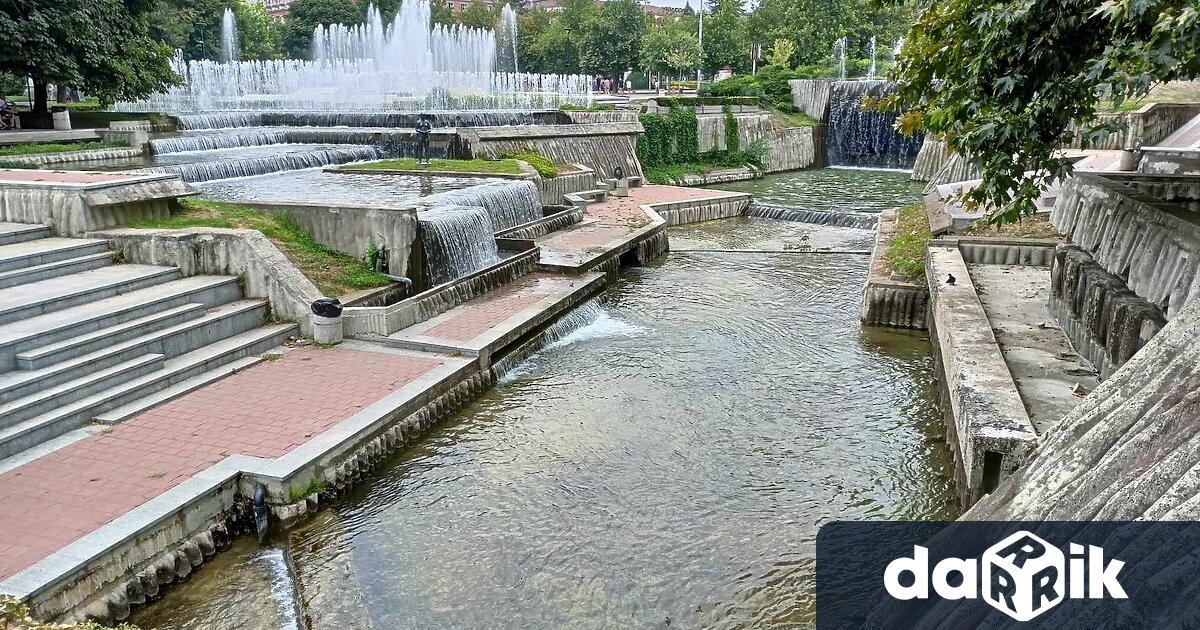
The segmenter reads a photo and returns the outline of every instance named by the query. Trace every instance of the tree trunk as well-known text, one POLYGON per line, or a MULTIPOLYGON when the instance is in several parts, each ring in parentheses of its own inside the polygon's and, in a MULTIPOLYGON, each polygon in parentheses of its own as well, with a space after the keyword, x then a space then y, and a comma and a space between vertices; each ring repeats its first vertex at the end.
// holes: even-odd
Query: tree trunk
POLYGON ((68 87, 62 84, 56 85, 56 97, 55 99, 57 103, 64 103, 69 100, 68 87))
POLYGON ((34 100, 32 113, 36 115, 45 115, 49 113, 48 107, 47 90, 47 85, 44 79, 35 76, 33 80, 34 100))

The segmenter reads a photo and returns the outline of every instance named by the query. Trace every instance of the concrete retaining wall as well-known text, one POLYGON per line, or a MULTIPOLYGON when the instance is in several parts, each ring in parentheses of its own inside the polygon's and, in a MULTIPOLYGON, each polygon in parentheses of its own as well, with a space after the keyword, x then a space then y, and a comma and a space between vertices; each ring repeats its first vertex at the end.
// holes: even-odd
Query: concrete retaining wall
MULTIPOLYGON (((765 112, 735 114, 738 126, 739 146, 744 149, 759 141, 764 142, 768 149, 763 161, 763 171, 776 172, 806 168, 814 165, 817 161, 814 129, 810 127, 776 128, 772 116, 765 112)), ((726 117, 722 114, 697 116, 697 130, 700 152, 727 149, 725 137, 726 117)))
POLYGON ((861 306, 860 319, 863 325, 922 330, 927 329, 928 289, 924 283, 892 276, 885 259, 887 250, 896 233, 896 210, 885 210, 879 216, 874 246, 867 280, 865 284, 861 306))
POLYGON ((1045 239, 998 239, 958 237, 949 239, 939 239, 939 242, 951 242, 956 243, 966 263, 979 264, 1021 265, 1032 266, 1051 266, 1058 241, 1045 239))
POLYGON ((699 200, 665 203, 653 205, 653 210, 666 221, 667 226, 686 224, 740 216, 744 215, 750 202, 750 195, 739 195, 719 199, 699 200))
POLYGON ((951 245, 935 245, 930 247, 926 262, 926 274, 930 299, 929 327, 939 382, 939 399, 945 418, 949 441, 956 456, 956 478, 960 501, 965 507, 975 503, 1021 465, 1037 443, 1037 436, 994 335, 991 326, 958 248, 951 245), (944 282, 950 274, 956 277, 954 285, 944 282))
POLYGON ((963 156, 952 152, 944 141, 934 140, 927 137, 920 150, 915 160, 911 177, 913 181, 929 182, 932 186, 976 179, 980 177, 978 168, 963 156))
POLYGON ((411 277, 417 285, 421 287, 421 266, 414 256, 419 256, 417 212, 415 208, 379 208, 334 204, 319 204, 243 202, 246 206, 266 212, 285 215, 309 232, 316 241, 355 258, 363 259, 371 242, 387 246, 389 271, 391 275, 411 277))
POLYGON ((1191 119, 1200 113, 1200 104, 1178 104, 1150 103, 1133 112, 1105 114, 1098 115, 1096 119, 1097 123, 1122 123, 1125 128, 1108 135, 1096 143, 1085 145, 1083 129, 1076 129, 1072 140, 1063 147, 1077 149, 1084 148, 1118 150, 1139 145, 1150 146, 1162 141, 1191 119))
POLYGON ((582 165, 574 165, 580 170, 569 172, 564 172, 553 178, 538 178, 537 181, 541 196, 541 202, 543 206, 556 206, 565 204, 564 195, 594 189, 596 185, 595 171, 582 165))
POLYGON ((345 336, 369 339, 384 337, 403 328, 428 320, 470 299, 509 282, 532 271, 538 258, 538 250, 530 249, 472 274, 438 286, 386 307, 358 307, 346 308, 342 314, 345 336))
POLYGON ((623 123, 637 122, 639 113, 632 110, 614 110, 610 111, 596 111, 592 112, 578 111, 565 111, 561 113, 572 123, 577 124, 612 123, 614 122, 623 123))
POLYGON ((1197 279, 1197 271, 1200 266, 1200 217, 1188 210, 1141 195, 1132 187, 1096 175, 1078 174, 1062 185, 1051 219, 1056 229, 1092 256, 1106 272, 1125 279, 1129 289, 1163 311, 1169 320, 1190 300, 1200 294, 1200 283, 1197 279))
POLYGON ((791 87, 793 104, 807 115, 818 121, 825 121, 828 115, 831 92, 834 81, 830 79, 799 79, 788 81, 791 87))
POLYGON ((90 233, 90 237, 108 239, 112 248, 122 251, 127 262, 139 264, 177 266, 184 276, 207 275, 225 275, 240 276, 244 280, 243 292, 248 297, 269 300, 273 314, 280 320, 296 322, 304 334, 311 335, 310 310, 312 302, 323 295, 275 246, 272 242, 256 230, 209 228, 173 229, 120 229, 90 233))
POLYGON ((0 221, 43 224, 51 227, 56 235, 78 237, 90 231, 127 225, 137 221, 165 219, 169 217, 172 203, 177 197, 195 194, 176 176, 131 177, 131 182, 103 185, 72 185, 0 183, 0 221))
POLYGON ((577 205, 569 209, 545 217, 536 221, 514 227, 494 234, 497 238, 516 239, 531 241, 584 220, 585 206, 577 205))
MULTIPOLYGON (((44 166, 101 160, 137 158, 145 154, 142 147, 132 147, 128 148, 114 148, 39 154, 33 154, 6 156, 3 160, 21 162, 33 165, 44 166)), ((125 141, 117 138, 104 138, 111 141, 125 141)))
POLYGON ((619 165, 626 175, 642 176, 642 171, 635 152, 636 137, 643 132, 641 124, 636 122, 561 125, 466 128, 459 130, 459 136, 471 157, 496 159, 502 155, 532 149, 558 163, 566 164, 579 163, 592 169, 600 176, 609 177, 619 165))

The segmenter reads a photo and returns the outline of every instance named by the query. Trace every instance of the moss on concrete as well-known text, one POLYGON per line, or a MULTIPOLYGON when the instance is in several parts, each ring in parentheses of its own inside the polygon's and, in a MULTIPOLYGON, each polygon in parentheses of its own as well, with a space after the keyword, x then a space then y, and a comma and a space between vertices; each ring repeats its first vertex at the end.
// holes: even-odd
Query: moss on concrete
POLYGON ((895 235, 885 254, 885 261, 890 271, 918 281, 923 281, 925 274, 925 258, 931 234, 929 223, 923 204, 915 203, 898 209, 896 231, 895 235))

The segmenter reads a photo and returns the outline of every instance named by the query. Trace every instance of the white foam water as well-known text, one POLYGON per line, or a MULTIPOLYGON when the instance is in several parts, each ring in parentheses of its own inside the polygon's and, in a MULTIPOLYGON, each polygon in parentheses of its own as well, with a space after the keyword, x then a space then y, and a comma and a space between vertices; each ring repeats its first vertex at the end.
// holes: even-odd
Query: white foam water
POLYGON ((283 549, 276 548, 263 549, 256 559, 266 565, 271 576, 271 587, 270 594, 281 623, 280 630, 301 630, 300 617, 298 611, 296 586, 292 569, 283 549))

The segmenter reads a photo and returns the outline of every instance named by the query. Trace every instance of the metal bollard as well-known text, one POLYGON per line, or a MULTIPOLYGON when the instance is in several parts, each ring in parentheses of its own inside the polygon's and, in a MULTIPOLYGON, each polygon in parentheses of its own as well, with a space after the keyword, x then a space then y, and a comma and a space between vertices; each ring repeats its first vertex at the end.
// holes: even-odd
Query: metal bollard
POLYGON ((343 307, 339 300, 335 298, 323 298, 313 302, 311 320, 313 331, 313 339, 317 344, 332 345, 340 343, 344 340, 342 315, 343 307))

